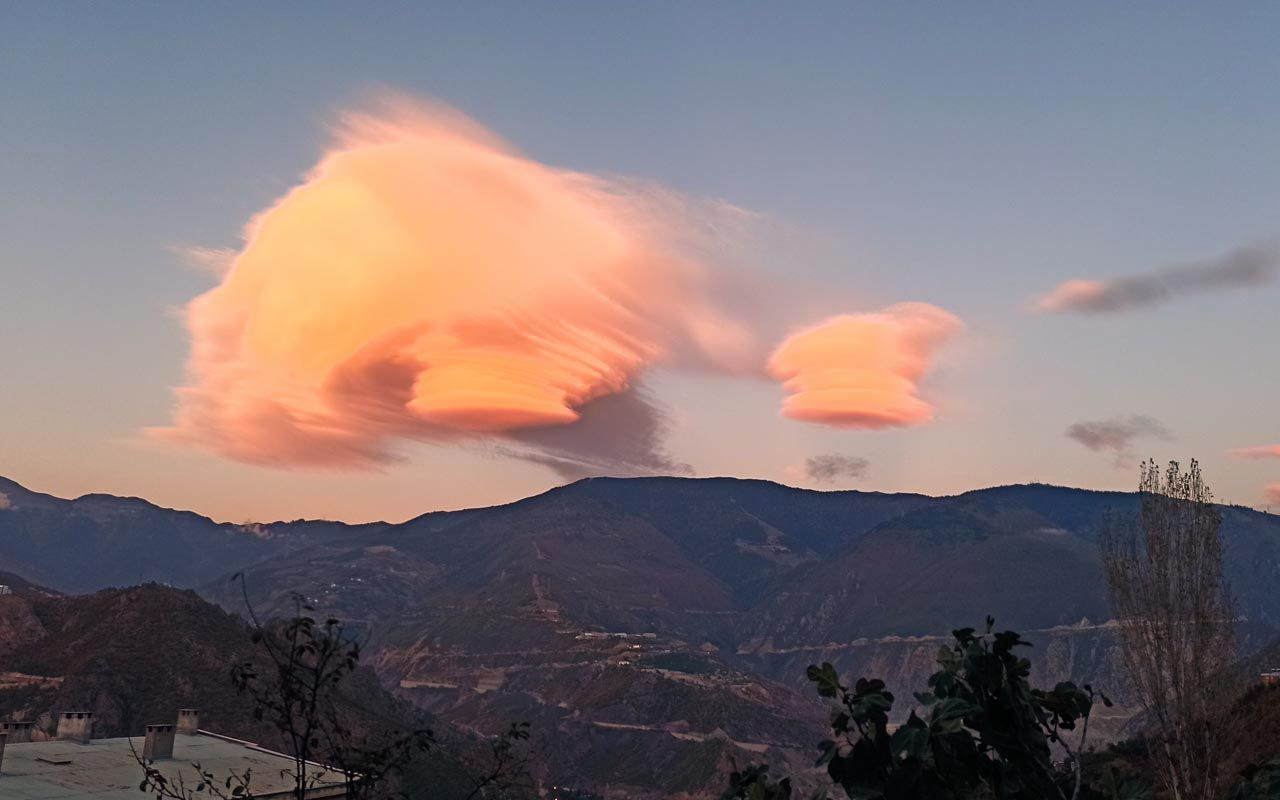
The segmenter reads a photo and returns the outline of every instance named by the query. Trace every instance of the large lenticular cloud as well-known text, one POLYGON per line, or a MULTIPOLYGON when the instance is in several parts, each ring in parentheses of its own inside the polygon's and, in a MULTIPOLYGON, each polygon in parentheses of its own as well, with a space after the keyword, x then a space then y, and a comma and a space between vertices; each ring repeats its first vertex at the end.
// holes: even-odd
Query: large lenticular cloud
POLYGON ((768 369, 773 376, 782 381, 790 394, 784 401, 783 414, 793 419, 837 427, 871 429, 922 424, 933 419, 933 406, 920 397, 918 383, 930 367, 936 350, 963 327, 958 318, 941 309, 925 303, 901 303, 879 312, 837 316, 788 336, 769 358, 768 369))
POLYGON ((658 194, 583 174, 552 169, 516 154, 487 132, 450 111, 400 103, 386 113, 348 118, 336 145, 298 186, 251 222, 244 243, 219 285, 189 303, 185 316, 192 340, 188 385, 180 390, 175 424, 154 434, 201 445, 237 460, 286 466, 369 467, 392 458, 396 438, 444 439, 568 425, 593 400, 626 391, 646 368, 678 352, 715 368, 733 369, 753 347, 748 333, 713 307, 706 295, 707 269, 684 253, 689 235, 658 194))
POLYGON ((640 385, 645 371, 657 365, 784 381, 791 394, 783 411, 790 417, 841 426, 871 428, 919 424, 933 415, 915 387, 939 345, 961 326, 957 318, 932 306, 906 303, 877 313, 837 317, 787 338, 770 359, 746 321, 778 303, 722 262, 726 233, 751 217, 725 204, 699 204, 656 187, 546 167, 518 154, 477 124, 447 109, 395 101, 380 113, 347 117, 334 146, 299 185, 250 222, 240 251, 197 251, 191 257, 210 266, 221 282, 188 305, 185 318, 192 341, 187 384, 179 390, 175 423, 151 434, 197 445, 238 460, 284 467, 372 468, 393 459, 400 440, 493 442, 487 451, 543 464, 564 476, 692 471, 666 453, 664 409, 640 385))

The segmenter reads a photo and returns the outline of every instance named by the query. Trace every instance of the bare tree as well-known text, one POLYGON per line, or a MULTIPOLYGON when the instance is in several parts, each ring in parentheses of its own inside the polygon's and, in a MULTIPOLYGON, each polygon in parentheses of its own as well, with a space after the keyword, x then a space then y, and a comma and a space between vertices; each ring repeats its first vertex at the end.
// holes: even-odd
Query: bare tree
MULTIPOLYGON (((231 679, 238 692, 252 701, 255 718, 276 728, 282 752, 292 760, 292 767, 279 774, 294 784, 288 794, 297 800, 305 800, 316 787, 341 784, 349 800, 375 800, 391 796, 391 779, 437 743, 430 729, 400 730, 400 720, 384 719, 385 729, 363 733, 352 729, 354 718, 377 713, 348 698, 340 688, 358 669, 363 646, 338 619, 316 620, 302 595, 294 593, 294 616, 270 623, 259 618, 250 601, 242 575, 236 574, 253 630, 250 638, 257 647, 257 657, 231 666, 231 679)), ((218 775, 194 762, 191 777, 179 773, 173 776, 135 751, 132 755, 144 772, 139 789, 162 800, 254 800, 262 784, 247 770, 218 775)), ((529 738, 529 724, 521 721, 491 741, 492 764, 473 777, 473 789, 466 800, 485 800, 528 788, 529 757, 524 745, 529 738)))
MULTIPOLYGON (((293 783, 290 796, 302 800, 317 786, 341 783, 348 799, 385 797, 388 779, 411 762, 417 753, 428 750, 435 742, 431 731, 424 729, 409 731, 389 730, 381 735, 357 735, 339 705, 346 703, 339 686, 358 669, 362 646, 337 619, 327 619, 322 623, 308 615, 314 610, 295 594, 295 615, 273 625, 263 624, 250 604, 241 579, 246 605, 253 625, 252 640, 258 647, 260 657, 232 665, 231 678, 238 692, 253 701, 255 719, 271 724, 279 734, 283 752, 294 762, 286 774, 293 783)), ((181 773, 173 778, 135 753, 145 775, 139 789, 167 800, 196 800, 200 797, 253 799, 255 792, 251 772, 231 773, 222 778, 194 763, 195 776, 189 781, 181 773)))
POLYGON ((1121 650, 1137 695, 1150 720, 1149 748, 1164 788, 1174 800, 1211 800, 1218 795, 1218 768, 1221 761, 1227 717, 1232 700, 1226 666, 1234 658, 1236 608, 1223 572, 1223 548, 1220 536, 1221 516, 1194 460, 1185 472, 1174 461, 1162 472, 1153 460, 1141 466, 1140 509, 1136 515, 1110 515, 1099 540, 1103 565, 1120 632, 1121 650))

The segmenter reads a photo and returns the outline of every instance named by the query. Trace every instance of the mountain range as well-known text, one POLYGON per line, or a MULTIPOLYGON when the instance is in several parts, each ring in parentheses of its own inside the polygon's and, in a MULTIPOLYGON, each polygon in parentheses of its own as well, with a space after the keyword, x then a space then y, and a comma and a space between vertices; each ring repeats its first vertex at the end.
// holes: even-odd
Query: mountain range
MULTIPOLYGON (((1136 494, 1033 485, 998 487, 947 497, 850 491, 816 492, 751 479, 597 478, 576 482, 506 506, 424 514, 401 524, 300 521, 232 526, 131 498, 94 495, 63 501, 0 479, 0 568, 57 591, 84 592, 150 580, 190 589, 236 613, 248 602, 262 615, 289 613, 292 592, 302 592, 319 611, 360 627, 369 635, 368 659, 385 687, 461 729, 492 733, 521 718, 541 732, 538 779, 616 797, 702 797, 714 795, 731 764, 782 760, 803 772, 826 719, 802 675, 807 664, 831 660, 844 675, 879 675, 904 696, 925 682, 938 647, 952 628, 980 625, 988 613, 1035 643, 1033 681, 1044 684, 1068 678, 1094 683, 1119 701, 1095 727, 1114 736, 1134 712, 1117 654, 1095 540, 1105 514, 1136 510, 1136 494)), ((1253 650, 1280 635, 1280 517, 1238 507, 1222 507, 1227 571, 1243 611, 1242 645, 1253 650)))

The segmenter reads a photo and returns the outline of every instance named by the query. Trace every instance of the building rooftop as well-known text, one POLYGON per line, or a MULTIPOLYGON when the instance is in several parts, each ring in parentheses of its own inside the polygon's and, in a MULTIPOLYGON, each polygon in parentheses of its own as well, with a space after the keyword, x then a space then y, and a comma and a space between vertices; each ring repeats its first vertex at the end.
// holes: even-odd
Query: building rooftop
MULTIPOLYGON (((76 798, 138 800, 145 797, 138 789, 144 775, 129 746, 141 754, 144 743, 143 736, 93 740, 89 745, 60 740, 9 744, 4 748, 0 771, 0 800, 59 800, 76 798)), ((221 779, 233 772, 251 771, 251 787, 255 798, 285 798, 293 794, 292 758, 246 742, 202 731, 195 735, 177 735, 172 759, 155 760, 154 766, 173 781, 181 773, 190 788, 198 781, 193 762, 221 779)), ((317 782, 307 798, 341 798, 346 795, 340 775, 314 766, 317 782)))

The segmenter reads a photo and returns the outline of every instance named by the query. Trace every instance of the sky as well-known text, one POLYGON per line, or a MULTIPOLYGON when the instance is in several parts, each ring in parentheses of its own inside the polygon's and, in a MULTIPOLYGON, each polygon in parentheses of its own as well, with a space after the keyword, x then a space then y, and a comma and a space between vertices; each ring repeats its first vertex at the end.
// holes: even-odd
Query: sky
POLYGON ((985 486, 1036 481, 1095 488, 1133 488, 1139 459, 1199 459, 1216 494, 1228 503, 1280 507, 1280 254, 1280 53, 1273 45, 1280 7, 1147 4, 795 4, 175 4, 7 3, 0 12, 0 474, 41 492, 130 494, 234 522, 312 517, 401 520, 429 510, 506 502, 587 474, 735 475, 816 488, 953 493, 985 486))

